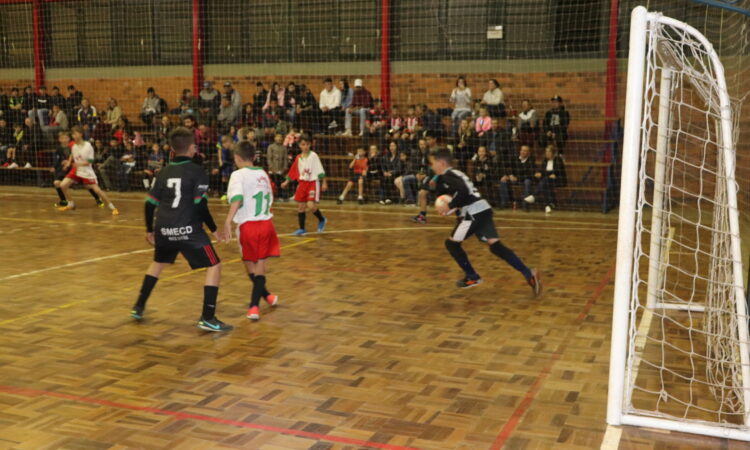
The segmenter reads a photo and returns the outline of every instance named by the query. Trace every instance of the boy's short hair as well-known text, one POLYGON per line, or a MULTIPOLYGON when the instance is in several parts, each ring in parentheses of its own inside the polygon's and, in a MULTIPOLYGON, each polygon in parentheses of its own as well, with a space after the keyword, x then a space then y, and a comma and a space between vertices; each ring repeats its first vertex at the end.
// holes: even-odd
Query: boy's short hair
POLYGON ((451 164, 453 159, 453 156, 450 150, 446 148, 440 148, 433 151, 432 155, 435 160, 441 160, 451 164))
POLYGON ((71 135, 76 132, 77 132, 83 135, 84 134, 83 130, 81 126, 80 126, 77 125, 70 128, 71 135))
POLYGON ((312 140, 309 134, 305 133, 301 135, 299 139, 299 142, 303 142, 304 141, 310 143, 312 143, 312 140))
POLYGON ((190 130, 185 127, 180 126, 175 128, 169 135, 169 142, 170 146, 174 149, 176 153, 185 153, 195 142, 195 134, 190 130))
POLYGON ((361 150, 366 152, 366 149, 363 147, 357 147, 355 151, 357 151, 357 152, 361 150))
POLYGON ((255 156, 255 150, 253 146, 247 141, 240 141, 233 151, 234 154, 238 156, 243 160, 249 162, 254 162, 255 156))
POLYGON ((58 138, 64 136, 71 137, 70 132, 69 132, 65 130, 58 132, 58 138))

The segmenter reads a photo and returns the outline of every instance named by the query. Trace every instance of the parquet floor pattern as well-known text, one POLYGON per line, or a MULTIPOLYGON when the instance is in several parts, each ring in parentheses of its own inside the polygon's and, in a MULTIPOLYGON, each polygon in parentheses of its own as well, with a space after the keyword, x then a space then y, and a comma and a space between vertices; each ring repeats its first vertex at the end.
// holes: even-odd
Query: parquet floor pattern
MULTIPOLYGON (((502 239, 531 265, 543 270, 546 291, 542 299, 533 299, 522 278, 474 240, 465 246, 486 282, 477 288, 459 291, 452 286, 459 273, 442 245, 452 220, 432 217, 426 227, 410 223, 411 209, 322 205, 331 222, 327 233, 299 238, 282 236, 282 258, 270 262, 269 287, 282 298, 278 309, 263 308, 261 321, 254 324, 243 318, 251 290, 235 245, 216 246, 224 264, 217 316, 237 327, 226 335, 207 334, 194 327, 200 313, 203 275, 190 272, 184 260, 167 270, 154 291, 143 323, 133 323, 128 314, 151 254, 143 238, 141 194, 115 195, 123 215, 113 218, 91 205, 85 193, 76 191, 80 209, 64 216, 52 209, 54 191, 5 187, 0 194, 0 449, 196 449, 219 448, 266 449, 490 449, 598 448, 604 435, 616 224, 616 214, 557 213, 547 218, 537 213, 505 212, 496 216, 502 239)), ((742 448, 739 443, 625 428, 620 448, 742 448)), ((296 215, 291 205, 281 204, 275 208, 277 229, 284 234, 295 229, 296 215)), ((212 201, 216 222, 223 221, 226 208, 212 201)))

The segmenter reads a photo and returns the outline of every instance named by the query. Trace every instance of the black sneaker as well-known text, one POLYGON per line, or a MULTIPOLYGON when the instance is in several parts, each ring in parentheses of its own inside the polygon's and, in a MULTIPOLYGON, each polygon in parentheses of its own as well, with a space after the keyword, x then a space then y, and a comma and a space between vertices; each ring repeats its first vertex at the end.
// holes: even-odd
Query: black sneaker
POLYGON ((360 205, 364 205, 365 202, 363 198, 358 198, 358 204, 360 205))
POLYGON ((54 206, 55 208, 59 208, 64 207, 68 205, 68 202, 66 201, 60 201, 59 203, 55 203, 54 206))
POLYGON ((144 307, 142 307, 136 304, 137 305, 134 305, 130 313, 132 318, 138 321, 142 320, 144 315, 144 307))
POLYGON ((224 323, 217 318, 215 316, 213 319, 207 320, 201 318, 197 324, 198 328, 206 331, 219 332, 225 332, 233 330, 233 326, 224 323))
POLYGON ((100 200, 96 201, 96 203, 97 207, 102 208, 104 208, 105 204, 102 200, 100 200))
POLYGON ((343 200, 339 198, 336 199, 336 204, 339 205, 341 205, 343 202, 343 200))
POLYGON ((480 278, 474 279, 467 277, 463 279, 456 282, 457 287, 462 288, 469 288, 474 287, 482 283, 484 281, 480 278))
POLYGON ((533 292, 535 297, 540 297, 542 293, 542 283, 540 277, 539 271, 536 269, 532 269, 532 277, 527 280, 527 281, 533 292))
POLYGON ((412 220, 413 222, 421 224, 426 224, 427 220, 425 216, 421 214, 417 214, 419 215, 413 217, 412 220))

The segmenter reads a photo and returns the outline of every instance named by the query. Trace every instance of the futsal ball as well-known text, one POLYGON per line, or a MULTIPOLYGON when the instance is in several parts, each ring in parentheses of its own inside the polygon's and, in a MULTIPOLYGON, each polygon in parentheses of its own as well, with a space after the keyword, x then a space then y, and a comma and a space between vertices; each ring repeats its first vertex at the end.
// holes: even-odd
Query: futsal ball
MULTIPOLYGON (((449 195, 444 195, 446 194, 439 196, 436 200, 435 205, 436 207, 440 207, 449 205, 453 198, 449 195)), ((456 208, 452 208, 443 215, 449 215, 453 214, 456 210, 456 208)))

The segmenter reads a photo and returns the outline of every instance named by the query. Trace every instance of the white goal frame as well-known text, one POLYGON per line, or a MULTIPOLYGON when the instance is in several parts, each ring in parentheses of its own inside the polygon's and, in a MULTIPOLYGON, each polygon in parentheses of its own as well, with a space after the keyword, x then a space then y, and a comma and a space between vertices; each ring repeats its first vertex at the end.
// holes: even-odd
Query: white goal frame
MULTIPOLYGON (((630 304, 632 296, 636 218, 639 190, 639 170, 641 147, 647 36, 649 28, 656 24, 664 24, 681 30, 700 43, 707 51, 718 87, 720 114, 718 138, 725 174, 731 250, 734 255, 741 255, 740 228, 737 205, 737 185, 735 179, 735 155, 731 101, 727 89, 723 66, 716 51, 710 43, 698 30, 683 22, 655 13, 650 13, 640 5, 633 10, 631 19, 621 183, 621 190, 618 229, 617 262, 614 298, 607 415, 609 425, 631 425, 750 441, 750 357, 748 343, 747 305, 744 293, 742 257, 733 258, 732 275, 734 279, 734 301, 737 316, 744 409, 744 426, 714 422, 632 413, 626 404, 628 385, 627 363, 629 348, 629 328, 639 325, 631 323, 630 304)), ((662 195, 656 195, 664 190, 665 163, 669 129, 669 103, 660 101, 656 152, 652 222, 652 236, 661 236, 662 195)), ((646 313, 654 309, 682 309, 687 306, 659 303, 652 286, 660 286, 659 259, 664 256, 657 239, 651 239, 646 313)), ((669 98, 671 70, 661 70, 660 91, 663 98, 669 98)), ((694 306, 691 311, 702 312, 703 306, 694 306)))

